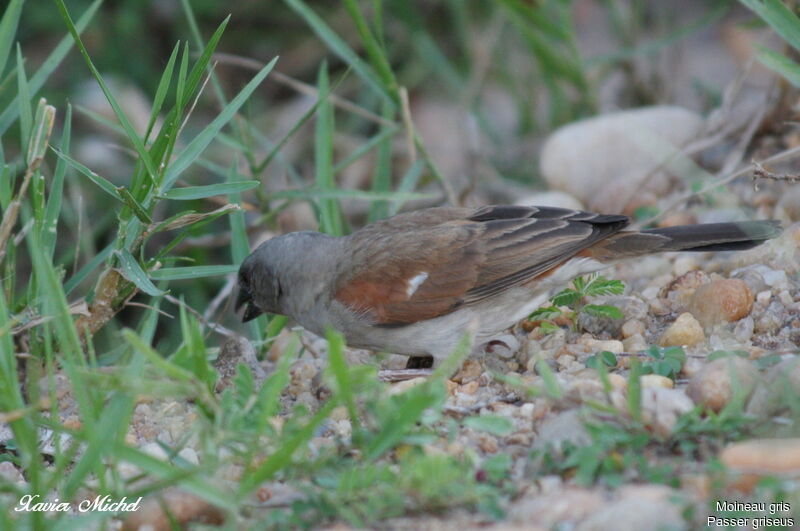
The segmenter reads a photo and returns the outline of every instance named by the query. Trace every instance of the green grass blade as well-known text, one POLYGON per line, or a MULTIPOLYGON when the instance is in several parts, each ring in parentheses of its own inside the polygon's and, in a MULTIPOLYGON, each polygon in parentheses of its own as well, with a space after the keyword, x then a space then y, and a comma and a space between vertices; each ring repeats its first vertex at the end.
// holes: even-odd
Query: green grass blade
POLYGON ((800 88, 800 65, 787 57, 763 46, 757 45, 757 60, 770 69, 782 76, 793 85, 800 88))
POLYGON ((11 48, 17 29, 22 9, 23 0, 11 0, 5 9, 2 19, 0 19, 0 79, 3 79, 3 73, 9 57, 11 48))
POLYGON ((90 57, 70 16, 63 0, 55 0, 61 14, 79 50, 91 72, 101 89, 120 123, 125 130, 127 138, 131 142, 145 167, 152 183, 156 183, 157 173, 152 161, 150 155, 145 146, 142 139, 136 132, 127 116, 112 94, 90 57))
POLYGON ((233 183, 224 183, 202 186, 192 186, 188 187, 174 188, 166 192, 163 196, 168 199, 179 200, 185 200, 202 199, 214 196, 223 195, 241 192, 252 189, 259 186, 260 182, 253 180, 246 180, 233 183))
MULTIPOLYGON (((386 135, 380 144, 378 152, 378 158, 373 178, 372 187, 372 191, 380 193, 390 191, 392 187, 392 151, 391 138, 386 135)), ((369 220, 371 222, 388 217, 389 213, 389 203, 385 201, 374 201, 370 207, 369 220)), ((391 118, 391 110, 386 106, 384 106, 384 118, 391 118)), ((390 129, 384 126, 382 132, 384 133, 390 129)))
POLYGON ((274 476, 274 474, 290 465, 292 456, 299 447, 308 443, 324 420, 328 418, 338 402, 332 399, 323 405, 311 419, 293 436, 282 442, 278 450, 266 459, 254 470, 241 479, 237 498, 242 498, 248 494, 264 481, 274 476))
MULTIPOLYGON (((417 159, 407 171, 405 175, 400 179, 400 183, 395 194, 396 196, 401 197, 412 192, 416 188, 420 177, 425 167, 425 161, 422 159, 417 159)), ((403 205, 404 200, 399 199, 389 204, 389 215, 395 215, 403 205)))
POLYGON ((126 279, 132 282, 142 291, 150 295, 155 296, 163 295, 165 293, 156 287, 129 251, 123 249, 116 252, 120 262, 120 272, 126 279))
POLYGON ((151 114, 144 137, 144 143, 146 144, 156 122, 171 83, 175 63, 180 46, 179 41, 175 46, 160 79, 153 102, 151 114))
MULTIPOLYGON (((315 133, 315 154, 316 186, 322 190, 332 190, 337 188, 334 180, 332 160, 333 154, 334 117, 332 108, 328 100, 329 88, 327 66, 324 62, 319 69, 318 82, 319 97, 315 133)), ((321 231, 336 236, 341 236, 343 232, 341 213, 338 202, 334 199, 324 198, 318 200, 319 208, 319 222, 321 231)))
POLYGON ((387 88, 389 93, 396 96, 397 84, 389 60, 383 47, 373 34, 368 25, 356 0, 344 0, 345 7, 353 20, 372 64, 377 70, 381 78, 382 85, 387 88))
POLYGON ((144 208, 133 196, 126 187, 120 186, 115 189, 125 203, 143 223, 148 224, 152 223, 152 220, 150 216, 144 208))
POLYGON ((773 30, 777 33, 791 46, 796 50, 800 52, 800 20, 788 6, 780 0, 741 0, 743 4, 767 22, 773 30))
POLYGON ((256 74, 252 80, 241 90, 209 125, 192 140, 169 167, 166 173, 160 190, 162 194, 169 190, 182 172, 194 162, 214 139, 222 128, 231 120, 239 109, 260 84, 273 68, 278 58, 276 57, 256 74))
MULTIPOLYGON (((112 452, 118 459, 133 464, 150 476, 164 479, 166 484, 168 479, 174 477, 176 473, 176 468, 174 464, 162 461, 138 449, 130 447, 119 441, 112 452)), ((238 511, 238 500, 234 498, 226 491, 216 487, 206 478, 181 474, 179 484, 182 489, 200 497, 220 508, 232 511, 238 511)))
POLYGON ((334 376, 336 383, 336 391, 339 395, 342 403, 346 406, 349 414, 353 434, 357 433, 360 425, 355 399, 353 393, 353 384, 344 354, 344 341, 343 336, 332 329, 328 329, 326 335, 329 347, 328 349, 330 369, 334 376))
MULTIPOLYGON (((44 212, 44 223, 42 227, 42 244, 48 256, 52 259, 56 244, 56 237, 58 233, 58 217, 61 212, 61 200, 64 194, 64 177, 67 172, 67 162, 59 156, 50 186, 50 194, 47 199, 47 205, 44 212)), ((72 105, 67 104, 67 113, 64 119, 64 129, 61 135, 61 144, 58 149, 62 153, 69 153, 69 147, 72 134, 72 105)))
POLYGON ((166 268, 150 271, 150 278, 157 280, 170 280, 193 279, 215 276, 227 275, 238 272, 239 265, 212 265, 210 266, 194 266, 184 267, 166 268))
POLYGON ((267 197, 272 200, 279 199, 315 199, 319 200, 328 199, 351 199, 369 201, 379 201, 402 202, 413 200, 430 199, 438 197, 436 193, 410 192, 380 192, 352 189, 344 189, 334 188, 330 189, 308 188, 302 189, 284 190, 268 194, 267 197))
MULTIPOLYGON (((31 97, 35 96, 52 73, 61 63, 73 45, 73 39, 70 35, 66 35, 59 43, 47 58, 39 69, 31 78, 29 82, 30 92, 31 97)), ((1 137, 19 116, 19 96, 17 96, 0 115, 0 135, 1 137)), ((95 13, 102 3, 103 0, 95 0, 81 17, 76 25, 78 33, 82 33, 95 13)))
MULTIPOLYGON (((245 213, 243 209, 230 214, 231 242, 230 247, 231 257, 233 264, 241 264, 250 252, 250 247, 247 232, 245 213)), ((248 323, 248 325, 251 335, 256 341, 261 341, 264 337, 262 331, 267 318, 263 315, 248 323)), ((233 163, 227 173, 227 180, 231 183, 239 182, 243 177, 236 171, 236 163, 233 163)), ((232 192, 229 196, 229 201, 234 204, 241 205, 241 194, 232 192)))
POLYGON ((331 50, 343 60, 373 89, 394 108, 396 105, 396 101, 382 81, 378 77, 370 66, 366 63, 348 46, 346 42, 342 39, 302 0, 285 0, 288 5, 298 13, 331 50))
POLYGON ((33 119, 33 113, 31 105, 31 97, 20 46, 18 44, 16 49, 17 69, 18 91, 18 97, 20 109, 20 128, 23 151, 27 150, 33 119))
POLYGON ((62 160, 88 178, 102 190, 112 197, 119 201, 124 203, 124 201, 117 191, 117 188, 109 181, 99 175, 84 165, 70 157, 56 148, 51 147, 51 150, 62 160))
POLYGON ((85 265, 69 279, 64 286, 64 290, 67 295, 69 294, 80 284, 98 267, 107 260, 114 250, 114 245, 113 241, 97 254, 85 265))

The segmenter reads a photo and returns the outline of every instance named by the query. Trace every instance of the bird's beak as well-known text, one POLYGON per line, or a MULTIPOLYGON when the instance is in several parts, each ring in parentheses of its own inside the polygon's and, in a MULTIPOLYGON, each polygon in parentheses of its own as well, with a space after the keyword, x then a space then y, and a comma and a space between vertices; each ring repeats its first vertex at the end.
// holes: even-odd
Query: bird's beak
POLYGON ((235 307, 237 311, 244 305, 247 304, 242 318, 242 322, 248 322, 254 319, 263 313, 253 302, 249 293, 242 289, 240 289, 236 302, 235 307))

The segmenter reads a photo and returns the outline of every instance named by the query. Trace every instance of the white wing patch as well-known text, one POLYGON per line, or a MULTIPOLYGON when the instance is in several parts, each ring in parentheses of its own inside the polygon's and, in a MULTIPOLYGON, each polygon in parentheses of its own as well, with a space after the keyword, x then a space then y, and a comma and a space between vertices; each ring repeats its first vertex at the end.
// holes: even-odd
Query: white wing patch
POLYGON ((407 286, 406 293, 408 298, 411 298, 412 296, 425 281, 429 276, 427 272, 421 272, 416 275, 407 281, 407 286))

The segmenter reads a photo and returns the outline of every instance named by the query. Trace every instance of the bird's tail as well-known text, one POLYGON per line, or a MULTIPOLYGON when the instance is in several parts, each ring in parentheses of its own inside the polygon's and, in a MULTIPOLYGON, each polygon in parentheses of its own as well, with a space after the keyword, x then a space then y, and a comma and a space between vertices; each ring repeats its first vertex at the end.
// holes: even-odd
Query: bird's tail
POLYGON ((599 258, 614 258, 633 257, 657 252, 680 251, 700 252, 705 251, 736 251, 750 249, 780 235, 782 230, 779 222, 774 220, 766 221, 749 221, 677 226, 639 231, 622 231, 599 243, 599 248, 594 248, 592 254, 599 258))

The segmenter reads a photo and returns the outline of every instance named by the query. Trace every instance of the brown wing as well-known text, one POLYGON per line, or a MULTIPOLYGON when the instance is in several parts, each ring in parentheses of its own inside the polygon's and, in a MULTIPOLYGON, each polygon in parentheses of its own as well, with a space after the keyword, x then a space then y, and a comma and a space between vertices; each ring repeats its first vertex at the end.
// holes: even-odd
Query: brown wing
POLYGON ((531 280, 596 242, 622 229, 629 222, 626 216, 606 216, 564 209, 504 206, 491 206, 478 209, 430 209, 400 216, 368 227, 350 236, 353 252, 350 270, 341 272, 335 294, 337 300, 381 326, 399 326, 447 314, 463 304, 472 304, 514 286, 531 280), (402 248, 402 256, 396 252, 402 248))

